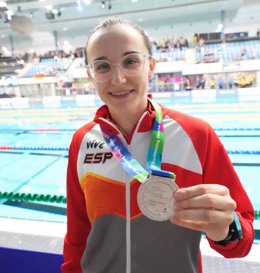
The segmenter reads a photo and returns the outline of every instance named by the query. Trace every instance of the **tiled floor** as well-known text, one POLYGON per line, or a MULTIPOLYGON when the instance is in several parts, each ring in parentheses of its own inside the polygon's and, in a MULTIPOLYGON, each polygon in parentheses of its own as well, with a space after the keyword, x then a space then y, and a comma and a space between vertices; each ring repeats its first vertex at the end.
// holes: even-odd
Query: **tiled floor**
POLYGON ((260 273, 260 241, 255 241, 250 252, 246 257, 237 259, 227 259, 223 257, 215 251, 211 249, 206 239, 204 237, 201 242, 201 249, 203 257, 203 273, 260 273))
POLYGON ((27 250, 37 251, 50 253, 61 254, 63 247, 63 239, 66 231, 66 227, 65 223, 60 223, 40 221, 34 221, 22 220, 7 218, 0 218, 0 246, 9 248, 13 248, 27 250))
MULTIPOLYGON (((0 246, 19 249, 39 251, 50 253, 55 253, 59 254, 62 253, 63 243, 63 238, 66 231, 66 223, 52 223, 40 221, 31 221, 12 219, 4 218, 0 218, 0 246), (17 227, 19 227, 19 234, 17 231, 17 227)), ((239 259, 226 259, 210 248, 205 238, 202 238, 201 245, 201 249, 203 257, 203 273, 260 273, 260 241, 256 241, 247 257, 239 259)))
POLYGON ((237 259, 227 259, 220 257, 210 256, 207 255, 203 256, 203 273, 259 273, 260 271, 260 261, 258 262, 253 262, 237 259))

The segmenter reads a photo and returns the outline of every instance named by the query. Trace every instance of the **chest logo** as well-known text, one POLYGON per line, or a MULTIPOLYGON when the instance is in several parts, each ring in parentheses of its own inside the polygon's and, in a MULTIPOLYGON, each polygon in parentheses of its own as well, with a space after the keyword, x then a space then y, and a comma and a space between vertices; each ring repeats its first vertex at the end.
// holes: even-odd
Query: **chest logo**
POLYGON ((84 160, 84 164, 92 164, 105 163, 106 161, 107 160, 112 158, 113 156, 114 155, 110 152, 107 152, 103 153, 87 153, 84 160))
POLYGON ((90 141, 86 143, 87 149, 91 149, 89 148, 93 149, 98 148, 103 149, 105 144, 106 143, 96 141, 94 140, 95 141, 90 141))

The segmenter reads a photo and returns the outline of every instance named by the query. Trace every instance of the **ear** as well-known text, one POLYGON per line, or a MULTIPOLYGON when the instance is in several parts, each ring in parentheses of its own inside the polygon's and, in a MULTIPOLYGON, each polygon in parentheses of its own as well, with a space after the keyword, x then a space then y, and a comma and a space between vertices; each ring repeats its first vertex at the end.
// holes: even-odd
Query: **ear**
POLYGON ((90 73, 88 67, 86 71, 88 76, 92 83, 93 83, 93 79, 90 73))
POLYGON ((148 73, 149 77, 149 81, 150 80, 153 78, 156 62, 157 61, 153 58, 152 57, 149 61, 149 75, 148 73))

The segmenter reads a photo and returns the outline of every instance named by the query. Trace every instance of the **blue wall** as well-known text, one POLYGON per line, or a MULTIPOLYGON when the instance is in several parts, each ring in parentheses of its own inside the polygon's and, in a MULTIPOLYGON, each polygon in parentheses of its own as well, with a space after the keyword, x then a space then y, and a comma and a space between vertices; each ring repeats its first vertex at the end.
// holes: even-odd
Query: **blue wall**
POLYGON ((60 268, 63 261, 62 255, 56 254, 45 253, 21 250, 5 248, 0 248, 0 272, 3 273, 59 273, 61 272, 60 268))

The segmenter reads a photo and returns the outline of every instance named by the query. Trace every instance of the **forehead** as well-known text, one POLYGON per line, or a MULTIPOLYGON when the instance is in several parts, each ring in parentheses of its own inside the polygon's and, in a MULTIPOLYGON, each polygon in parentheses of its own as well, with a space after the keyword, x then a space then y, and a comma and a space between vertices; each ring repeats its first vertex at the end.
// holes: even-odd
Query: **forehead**
POLYGON ((129 25, 125 24, 117 24, 112 26, 111 26, 97 30, 90 38, 87 49, 87 54, 89 60, 103 56, 112 58, 119 55, 120 56, 126 52, 130 52, 135 51, 145 53, 148 51, 144 42, 143 36, 133 27, 129 25))

